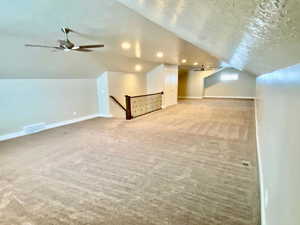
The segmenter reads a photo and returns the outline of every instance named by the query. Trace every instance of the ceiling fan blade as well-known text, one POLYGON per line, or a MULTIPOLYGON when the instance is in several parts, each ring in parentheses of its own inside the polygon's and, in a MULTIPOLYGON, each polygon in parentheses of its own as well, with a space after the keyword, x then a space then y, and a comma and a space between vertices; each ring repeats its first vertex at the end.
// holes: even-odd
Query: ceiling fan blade
POLYGON ((101 48, 105 46, 103 44, 99 44, 97 45, 83 45, 79 46, 79 49, 94 48, 101 48))
POLYGON ((76 51, 85 52, 92 52, 92 50, 83 48, 74 48, 70 50, 76 51))
POLYGON ((39 45, 25 44, 26 47, 34 47, 49 48, 57 49, 61 49, 63 48, 51 46, 39 45))

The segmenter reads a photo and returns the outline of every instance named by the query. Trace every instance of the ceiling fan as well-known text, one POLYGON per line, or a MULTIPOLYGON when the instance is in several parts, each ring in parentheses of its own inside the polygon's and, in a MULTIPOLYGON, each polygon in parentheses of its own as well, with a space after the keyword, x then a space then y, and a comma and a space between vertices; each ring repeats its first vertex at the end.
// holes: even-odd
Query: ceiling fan
POLYGON ((87 45, 83 45, 77 46, 69 40, 68 35, 68 34, 73 31, 69 28, 61 28, 61 30, 65 35, 65 40, 58 40, 59 46, 51 46, 41 45, 25 44, 26 47, 37 47, 46 48, 50 48, 58 50, 71 51, 90 52, 92 51, 91 48, 101 48, 105 46, 103 44, 87 45))
POLYGON ((213 67, 214 66, 209 66, 201 65, 201 67, 196 67, 191 70, 194 71, 203 71, 214 70, 218 70, 222 68, 221 66, 213 67))

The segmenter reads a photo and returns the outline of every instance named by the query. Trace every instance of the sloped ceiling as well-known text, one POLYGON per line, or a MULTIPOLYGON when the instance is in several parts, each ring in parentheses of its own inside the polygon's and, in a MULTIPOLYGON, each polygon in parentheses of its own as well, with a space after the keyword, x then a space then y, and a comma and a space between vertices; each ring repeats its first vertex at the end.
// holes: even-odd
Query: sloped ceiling
POLYGON ((135 72, 134 68, 136 64, 141 64, 143 68, 142 72, 146 72, 161 63, 178 64, 184 57, 190 63, 196 62, 214 67, 219 64, 218 59, 195 46, 179 38, 173 33, 152 22, 134 11, 114 0, 90 0, 86 1, 80 0, 65 1, 59 0, 28 0, 24 1, 16 0, 1 0, 0 34, 1 47, 0 56, 1 60, 0 67, 0 78, 38 78, 95 77, 107 70, 114 71, 135 72), (105 44, 105 48, 96 50, 92 53, 53 51, 49 49, 24 47, 25 44, 57 45, 57 40, 65 38, 60 29, 63 25, 71 28, 76 32, 70 34, 70 39, 77 44, 105 44), (132 48, 126 51, 121 48, 121 43, 125 41, 131 43, 132 48), (157 51, 163 51, 165 56, 159 60, 156 56, 157 51))
POLYGON ((300 1, 298 0, 155 0, 151 1, 147 0, 117 0, 137 12, 170 31, 174 32, 180 37, 207 51, 218 58, 241 70, 247 70, 257 75, 263 74, 280 68, 299 63, 300 59, 300 1))

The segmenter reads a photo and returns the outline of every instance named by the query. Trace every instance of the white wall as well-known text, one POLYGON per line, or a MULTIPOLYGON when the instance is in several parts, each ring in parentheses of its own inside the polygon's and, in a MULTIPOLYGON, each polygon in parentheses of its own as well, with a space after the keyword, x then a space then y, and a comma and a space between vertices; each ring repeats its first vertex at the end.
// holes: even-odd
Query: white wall
POLYGON ((108 72, 105 72, 99 76, 97 80, 97 87, 98 99, 99 115, 103 117, 112 117, 112 115, 110 113, 110 106, 109 108, 110 100, 109 94, 108 77, 108 72))
POLYGON ((206 71, 192 71, 184 70, 186 71, 181 71, 179 74, 179 97, 182 98, 188 97, 189 98, 202 98, 204 94, 204 79, 216 71, 212 70, 206 71))
POLYGON ((164 65, 162 64, 158 66, 154 68, 154 69, 147 73, 147 93, 149 94, 163 91, 164 90, 165 82, 164 65))
POLYGON ((178 71, 177 66, 167 65, 160 65, 148 73, 147 74, 141 73, 108 72, 103 73, 97 80, 98 84, 98 88, 99 104, 100 115, 105 116, 119 117, 123 118, 125 117, 125 113, 113 100, 109 98, 110 95, 114 96, 125 108, 125 95, 131 95, 129 96, 140 95, 150 93, 154 93, 164 91, 163 102, 163 107, 166 107, 170 105, 177 104, 177 87, 178 71))
POLYGON ((204 92, 204 96, 207 97, 211 96, 222 97, 255 97, 256 77, 244 71, 239 71, 234 69, 228 68, 227 68, 206 78, 204 88, 205 88, 204 92), (223 81, 221 80, 221 76, 228 74, 236 74, 240 75, 238 80, 230 81, 223 81))
POLYGON ((234 69, 228 68, 218 71, 213 70, 207 71, 184 71, 180 72, 179 81, 179 97, 185 98, 186 97, 191 98, 214 97, 255 97, 255 76, 251 75, 246 72, 242 72, 234 69), (226 74, 231 74, 235 73, 239 74, 239 79, 236 81, 223 81, 220 79, 221 75, 226 74))
POLYGON ((47 124, 59 122, 92 115, 98 113, 97 92, 96 79, 0 79, 0 136, 15 132, 22 130, 24 126, 44 122, 47 124))
MULTIPOLYGON (((125 117, 125 112, 115 103, 108 97, 113 94, 125 107, 125 95, 139 95, 147 93, 147 75, 142 73, 105 72, 97 79, 0 79, 0 139, 5 139, 13 133, 21 132, 25 126, 41 123, 45 123, 48 128, 58 123, 98 115, 102 116, 125 117)), ((162 78, 158 78, 157 82, 150 84, 148 92, 156 92, 154 89, 165 92, 166 106, 177 103, 177 67, 171 66, 163 66, 162 78)), ((151 81, 155 75, 149 79, 151 81)))
POLYGON ((164 65, 162 64, 151 71, 147 73, 147 91, 149 94, 163 91, 164 92, 162 104, 164 108, 172 105, 177 104, 178 80, 178 66, 176 65, 164 65))
POLYGON ((262 225, 300 225, 300 118, 299 114, 300 110, 300 64, 295 66, 258 77, 257 80, 257 98, 256 102, 257 118, 258 151, 259 155, 262 196, 262 213, 263 221, 262 225))
POLYGON ((165 65, 165 76, 164 93, 164 98, 165 104, 164 102, 164 107, 166 107, 177 104, 178 100, 178 66, 176 65, 165 65))
MULTIPOLYGON (((147 92, 147 79, 145 74, 141 73, 134 73, 112 72, 107 72, 108 84, 108 89, 109 95, 110 95, 114 96, 125 108, 125 95, 130 95, 130 96, 146 94, 147 92)), ((125 112, 114 102, 110 99, 109 100, 109 114, 110 114, 114 117, 125 117, 125 112)))

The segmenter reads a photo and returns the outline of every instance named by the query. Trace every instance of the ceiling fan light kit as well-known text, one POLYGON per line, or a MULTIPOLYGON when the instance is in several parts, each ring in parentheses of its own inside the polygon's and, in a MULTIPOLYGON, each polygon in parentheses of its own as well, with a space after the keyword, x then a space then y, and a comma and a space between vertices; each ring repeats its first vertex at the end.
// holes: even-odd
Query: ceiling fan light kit
POLYGON ((61 28, 61 30, 65 35, 65 40, 58 40, 59 46, 51 46, 41 45, 25 44, 26 47, 35 47, 46 48, 50 48, 58 50, 62 50, 66 52, 73 51, 86 52, 90 52, 92 51, 91 48, 101 48, 105 46, 103 44, 85 45, 76 46, 74 43, 69 40, 68 35, 68 34, 73 31, 69 28, 61 28))

